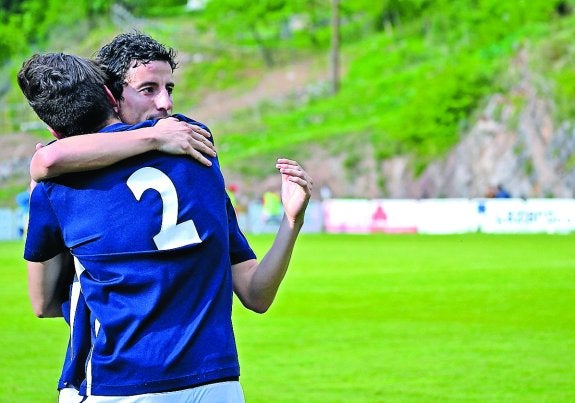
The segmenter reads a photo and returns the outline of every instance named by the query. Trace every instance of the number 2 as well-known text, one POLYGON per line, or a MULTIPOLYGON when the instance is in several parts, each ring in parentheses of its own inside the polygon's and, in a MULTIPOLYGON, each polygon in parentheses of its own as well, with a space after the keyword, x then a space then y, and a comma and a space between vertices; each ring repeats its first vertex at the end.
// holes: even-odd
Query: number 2
POLYGON ((177 191, 171 179, 163 172, 155 168, 147 167, 138 170, 131 175, 126 182, 135 197, 139 202, 145 190, 152 189, 157 190, 163 202, 163 207, 162 220, 160 232, 153 237, 154 242, 159 250, 165 250, 172 249, 192 244, 201 243, 201 239, 198 234, 194 221, 190 220, 178 224, 177 221, 179 209, 178 202, 177 191))

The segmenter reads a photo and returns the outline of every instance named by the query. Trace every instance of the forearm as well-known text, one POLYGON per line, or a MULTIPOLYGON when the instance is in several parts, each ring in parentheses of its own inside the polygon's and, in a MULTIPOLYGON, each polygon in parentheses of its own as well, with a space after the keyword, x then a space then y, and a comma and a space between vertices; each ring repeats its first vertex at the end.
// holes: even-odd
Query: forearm
POLYGON ((57 141, 36 151, 31 161, 30 172, 32 179, 38 181, 66 173, 93 170, 105 167, 132 156, 156 149, 158 145, 152 128, 142 128, 128 133, 122 132, 99 134, 90 134, 68 137, 57 141))
POLYGON ((284 216, 277 234, 271 247, 262 260, 245 271, 243 287, 239 283, 236 292, 244 305, 255 312, 262 313, 266 312, 273 302, 287 271, 295 245, 302 223, 292 223, 284 216))
POLYGON ((28 286, 29 296, 33 310, 36 316, 41 318, 56 317, 62 317, 61 305, 67 299, 68 289, 73 276, 73 268, 69 254, 61 254, 47 261, 39 263, 35 262, 28 262, 27 266, 28 270, 28 286))

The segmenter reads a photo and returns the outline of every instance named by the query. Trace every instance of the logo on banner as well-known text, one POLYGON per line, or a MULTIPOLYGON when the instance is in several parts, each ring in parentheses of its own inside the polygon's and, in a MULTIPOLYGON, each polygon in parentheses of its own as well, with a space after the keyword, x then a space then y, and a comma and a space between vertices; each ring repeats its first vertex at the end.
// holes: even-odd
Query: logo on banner
POLYGON ((377 205, 377 207, 372 217, 371 230, 374 231, 383 230, 386 228, 387 224, 387 220, 388 218, 386 213, 384 210, 382 205, 377 205))

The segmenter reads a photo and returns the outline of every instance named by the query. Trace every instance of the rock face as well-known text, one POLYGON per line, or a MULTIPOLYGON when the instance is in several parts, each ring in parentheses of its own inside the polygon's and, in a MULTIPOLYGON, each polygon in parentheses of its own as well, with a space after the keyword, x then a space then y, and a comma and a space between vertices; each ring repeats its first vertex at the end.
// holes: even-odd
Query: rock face
POLYGON ((485 197, 498 185, 503 185, 513 197, 537 198, 546 197, 568 198, 575 197, 575 126, 569 122, 554 128, 552 117, 552 104, 536 90, 531 72, 526 68, 525 55, 519 55, 513 66, 516 84, 507 95, 495 94, 488 99, 477 120, 466 133, 462 134, 461 140, 444 158, 430 163, 421 175, 414 177, 410 156, 398 156, 376 163, 368 150, 364 150, 358 164, 351 170, 342 168, 343 156, 330 157, 319 152, 319 161, 304 161, 319 185, 329 185, 335 197, 397 198, 485 197), (330 166, 330 171, 327 175, 320 169, 330 166))
POLYGON ((552 106, 535 90, 530 73, 523 67, 526 63, 519 63, 519 83, 507 97, 499 94, 491 96, 479 118, 469 131, 444 159, 434 162, 417 178, 413 178, 407 158, 397 157, 383 162, 380 168, 386 179, 388 196, 394 198, 449 197, 484 197, 496 185, 501 184, 515 197, 565 197, 570 198, 575 196, 575 129, 571 123, 555 128, 552 122, 552 106), (519 107, 517 100, 521 100, 519 107))
POLYGON ((14 186, 19 187, 23 190, 26 189, 30 182, 29 173, 29 166, 31 158, 35 151, 35 145, 42 141, 35 136, 27 134, 2 134, 0 137, 0 187, 10 187, 14 186))

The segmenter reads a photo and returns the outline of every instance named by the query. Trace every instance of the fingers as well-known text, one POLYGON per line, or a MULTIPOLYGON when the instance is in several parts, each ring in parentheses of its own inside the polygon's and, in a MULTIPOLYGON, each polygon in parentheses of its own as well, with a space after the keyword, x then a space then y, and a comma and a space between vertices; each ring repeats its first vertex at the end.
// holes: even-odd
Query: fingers
POLYGON ((191 124, 188 124, 188 127, 192 129, 192 138, 198 142, 201 148, 200 152, 201 151, 213 157, 217 156, 214 144, 209 140, 211 137, 211 133, 199 126, 191 124))
POLYGON ((281 158, 277 160, 276 167, 282 174, 292 175, 304 178, 308 177, 307 173, 303 169, 297 162, 292 160, 281 158))
POLYGON ((199 126, 191 124, 188 124, 189 127, 195 132, 200 134, 206 138, 211 138, 211 133, 199 126))
POLYGON ((191 158, 193 158, 202 164, 209 167, 212 165, 212 162, 205 157, 201 152, 194 150, 193 149, 190 155, 193 157, 191 158))
POLYGON ((296 161, 282 158, 277 160, 276 167, 282 175, 287 175, 289 181, 299 184, 300 186, 308 188, 310 191, 313 186, 313 180, 307 173, 296 161))
POLYGON ((190 146, 192 147, 190 154, 193 158, 205 165, 211 166, 211 162, 200 153, 203 153, 209 156, 214 157, 217 155, 215 147, 213 143, 209 140, 211 137, 211 133, 197 125, 189 124, 186 123, 187 127, 191 130, 191 138, 189 141, 190 146))
POLYGON ((291 160, 287 159, 279 158, 276 163, 276 167, 281 173, 290 174, 297 174, 306 173, 303 170, 296 161, 291 160))
POLYGON ((192 149, 197 150, 206 154, 212 157, 216 157, 216 151, 214 145, 207 139, 201 135, 196 134, 188 141, 192 149))

